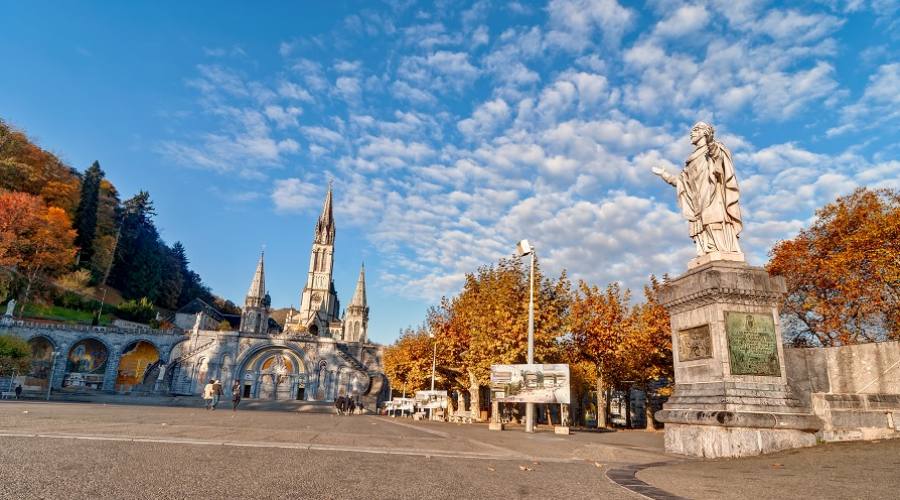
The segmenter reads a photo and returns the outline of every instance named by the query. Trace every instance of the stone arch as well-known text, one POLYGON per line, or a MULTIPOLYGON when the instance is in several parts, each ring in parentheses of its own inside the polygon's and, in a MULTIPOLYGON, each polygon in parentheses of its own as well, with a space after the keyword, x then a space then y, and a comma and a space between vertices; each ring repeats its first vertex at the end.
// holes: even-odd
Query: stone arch
POLYGON ((28 343, 31 349, 32 358, 29 371, 26 375, 25 386, 39 387, 43 390, 46 389, 50 379, 50 373, 54 366, 53 353, 57 351, 57 347, 53 339, 48 336, 39 334, 28 339, 28 343))
POLYGON ((112 350, 108 344, 101 339, 93 336, 88 336, 80 339, 73 344, 66 354, 65 363, 65 372, 62 383, 63 387, 76 387, 81 389, 102 390, 108 362, 112 350))
POLYGON ((311 362, 306 351, 286 344, 264 343, 249 349, 240 355, 235 363, 235 380, 240 382, 243 397, 276 400, 301 399, 306 398, 306 389, 311 377, 309 367, 311 362))
POLYGON ((115 390, 119 392, 129 392, 146 382, 149 374, 159 367, 160 351, 154 342, 144 339, 137 339, 126 345, 122 351, 116 373, 115 390))

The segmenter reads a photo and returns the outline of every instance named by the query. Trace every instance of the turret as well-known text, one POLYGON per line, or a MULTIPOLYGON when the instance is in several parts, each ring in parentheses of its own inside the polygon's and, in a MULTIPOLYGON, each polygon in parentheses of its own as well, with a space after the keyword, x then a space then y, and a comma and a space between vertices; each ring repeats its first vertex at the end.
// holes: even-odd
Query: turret
POLYGON ((246 297, 242 311, 240 330, 241 333, 257 334, 265 334, 268 330, 268 311, 270 299, 266 292, 265 285, 264 258, 264 253, 261 252, 259 260, 246 297))
POLYGON ((355 291, 350 304, 346 309, 343 322, 343 340, 350 342, 365 342, 367 339, 367 332, 369 309, 367 303, 365 281, 365 268, 363 263, 361 268, 355 291))

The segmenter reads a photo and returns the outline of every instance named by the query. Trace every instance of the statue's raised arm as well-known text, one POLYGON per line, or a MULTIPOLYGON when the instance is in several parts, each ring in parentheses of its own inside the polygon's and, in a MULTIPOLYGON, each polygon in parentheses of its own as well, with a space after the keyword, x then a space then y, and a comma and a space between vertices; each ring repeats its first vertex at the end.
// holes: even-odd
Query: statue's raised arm
POLYGON ((698 259, 694 259, 689 267, 711 260, 745 261, 737 239, 743 228, 739 203, 739 190, 730 151, 722 143, 715 141, 714 128, 708 124, 699 121, 691 130, 690 139, 695 149, 685 162, 685 167, 679 174, 674 175, 659 167, 653 167, 652 172, 676 188, 677 201, 683 215, 689 224, 689 234, 695 243, 698 259))

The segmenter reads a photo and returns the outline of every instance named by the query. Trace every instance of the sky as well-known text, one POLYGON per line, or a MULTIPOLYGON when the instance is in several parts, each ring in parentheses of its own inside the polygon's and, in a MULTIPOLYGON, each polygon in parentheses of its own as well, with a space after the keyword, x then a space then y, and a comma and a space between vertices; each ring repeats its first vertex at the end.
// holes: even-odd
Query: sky
POLYGON ((530 239, 545 271, 604 286, 613 280, 638 291, 650 274, 681 274, 694 252, 672 188, 650 173, 655 165, 677 172, 690 152, 689 129, 700 119, 715 125, 716 135, 733 153, 744 221, 741 243, 751 265, 764 265, 772 245, 809 225, 817 208, 860 186, 900 188, 900 1, 755 2, 742 0, 617 2, 613 0, 552 0, 548 2, 418 2, 405 0, 353 2, 3 2, 0 9, 0 116, 81 171, 97 159, 124 199, 143 189, 149 191, 157 209, 156 223, 166 242, 183 241, 193 266, 215 293, 241 303, 264 245, 268 287, 275 307, 296 306, 304 283, 315 224, 329 180, 334 181, 336 227, 335 284, 344 306, 350 301, 362 261, 366 264, 371 340, 390 344, 404 327, 420 324, 428 306, 460 290, 465 274, 513 253, 517 240, 530 239))

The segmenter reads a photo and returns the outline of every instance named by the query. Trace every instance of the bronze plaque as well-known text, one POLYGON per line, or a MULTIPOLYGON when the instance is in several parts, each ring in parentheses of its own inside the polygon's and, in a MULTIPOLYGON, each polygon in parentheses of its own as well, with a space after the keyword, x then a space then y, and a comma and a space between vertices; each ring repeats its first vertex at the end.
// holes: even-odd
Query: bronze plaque
POLYGON ((678 357, 681 362, 703 359, 712 357, 712 346, 709 325, 705 324, 700 326, 678 331, 678 357))
POLYGON ((778 354, 774 320, 771 314, 765 314, 738 312, 725 312, 725 325, 730 357, 731 375, 781 376, 778 354))

